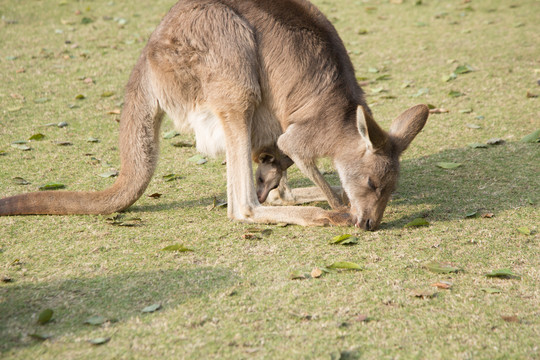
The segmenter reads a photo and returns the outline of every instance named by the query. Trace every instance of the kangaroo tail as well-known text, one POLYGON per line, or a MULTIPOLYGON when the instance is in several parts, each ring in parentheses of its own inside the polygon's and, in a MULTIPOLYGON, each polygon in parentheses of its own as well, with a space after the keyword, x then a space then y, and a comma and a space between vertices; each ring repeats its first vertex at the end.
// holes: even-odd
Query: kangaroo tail
POLYGON ((144 51, 132 72, 126 89, 125 102, 120 122, 120 133, 119 146, 121 158, 121 168, 118 178, 112 186, 102 191, 92 192, 50 191, 27 193, 0 199, 0 216, 13 215, 38 214, 108 214, 128 208, 143 194, 154 172, 157 162, 159 147, 159 131, 163 114, 154 95, 150 81, 150 71, 144 51))

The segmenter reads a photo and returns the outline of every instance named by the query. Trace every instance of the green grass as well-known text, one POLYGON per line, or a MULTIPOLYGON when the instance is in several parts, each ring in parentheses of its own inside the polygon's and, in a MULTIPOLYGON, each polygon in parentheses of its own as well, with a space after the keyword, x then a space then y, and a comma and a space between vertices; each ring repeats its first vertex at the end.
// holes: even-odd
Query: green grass
MULTIPOLYGON (((429 103, 451 112, 431 115, 425 128, 404 155, 400 187, 388 207, 380 230, 371 234, 351 228, 314 228, 266 226, 273 234, 254 241, 241 238, 249 225, 229 221, 223 208, 208 210, 214 199, 225 199, 225 168, 219 158, 201 166, 186 161, 195 150, 170 146, 174 140, 163 140, 159 167, 145 194, 162 193, 160 200, 143 196, 125 215, 143 219, 140 227, 114 227, 101 216, 37 216, 0 218, 0 276, 13 278, 11 283, 0 283, 0 357, 7 359, 185 358, 346 359, 532 359, 540 357, 540 251, 538 230, 540 177, 538 144, 522 144, 518 140, 540 127, 540 98, 527 98, 527 93, 540 94, 539 80, 540 6, 536 0, 503 1, 477 0, 472 2, 423 0, 421 6, 413 2, 320 0, 316 2, 336 26, 348 49, 359 76, 373 82, 364 87, 376 118, 387 129, 393 117, 416 103, 429 103), (365 271, 331 273, 317 279, 289 280, 292 271, 306 272, 342 259, 363 264, 365 271), (431 273, 423 266, 430 261, 449 262, 464 270, 450 274, 431 273), (350 232, 359 237, 359 244, 348 247, 327 245, 332 236, 350 232), (452 281, 453 287, 425 300, 411 295, 415 291, 437 291, 431 284, 440 281, 452 281), (512 268, 522 279, 486 278, 485 274, 498 268, 512 268), (470 149, 467 144, 498 137, 507 142, 487 149, 470 149), (466 63, 476 70, 446 83, 440 79, 466 63), (38 313, 47 307, 55 310, 52 323, 36 325, 38 313), (195 251, 180 254, 160 251, 163 247, 180 242, 195 251), (404 225, 416 217, 426 217, 430 227, 404 229, 404 225), (113 320, 97 327, 82 324, 92 314, 113 320), (455 170, 442 170, 434 164, 445 161, 464 164, 455 170), (160 302, 163 309, 151 314, 140 313, 143 307, 160 302), (90 346, 88 339, 111 336, 109 344, 90 346), (493 218, 465 218, 467 212, 494 213, 493 218), (51 339, 40 343, 27 335, 34 333, 53 335, 51 339), (175 172, 183 178, 166 183, 161 176, 175 172), (452 89, 466 94, 455 99, 447 95, 452 89), (481 290, 492 286, 502 291, 491 295, 481 290), (518 227, 533 229, 533 235, 519 234, 518 227), (507 322, 500 316, 517 315, 518 322, 507 322), (387 73, 389 80, 372 81, 387 73), (482 126, 478 130, 465 126, 470 123, 482 126), (414 97, 424 87, 430 92, 414 97), (359 321, 359 315, 367 315, 369 321, 359 321)), ((0 3, 0 152, 0 196, 5 196, 33 190, 50 181, 62 182, 71 190, 104 189, 114 180, 97 176, 118 165, 116 115, 107 112, 121 107, 124 85, 146 39, 174 1, 41 1, 0 3), (29 143, 33 150, 24 152, 9 146, 15 140, 25 140, 39 131, 47 138, 29 143), (16 186, 11 179, 20 175, 32 184, 16 186), (66 128, 41 126, 66 121, 66 128), (54 141, 71 141, 73 146, 59 147, 54 141), (90 136, 101 139, 99 143, 87 143, 90 136), (103 161, 95 165, 86 153, 103 161), (100 97, 109 90, 116 93, 110 97, 100 97), (93 21, 82 25, 85 16, 93 21)), ((291 174, 293 186, 310 184, 295 168, 291 174)), ((329 161, 320 163, 332 181, 337 180, 329 161)), ((168 118, 161 129, 165 132, 173 128, 168 118)))

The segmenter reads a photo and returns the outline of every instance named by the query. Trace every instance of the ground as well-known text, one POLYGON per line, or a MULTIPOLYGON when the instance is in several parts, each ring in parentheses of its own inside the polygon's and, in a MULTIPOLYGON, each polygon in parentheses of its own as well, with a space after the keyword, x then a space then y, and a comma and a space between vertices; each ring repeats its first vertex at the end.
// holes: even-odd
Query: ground
MULTIPOLYGON (((227 220, 225 207, 213 207, 225 199, 225 167, 219 158, 198 165, 193 147, 176 147, 171 144, 193 140, 188 134, 163 140, 159 167, 144 196, 115 222, 104 216, 33 216, 0 218, 0 356, 5 359, 215 358, 220 359, 532 359, 540 357, 540 251, 538 229, 540 176, 538 143, 519 141, 540 127, 540 53, 540 4, 533 0, 500 1, 490 0, 457 1, 421 0, 363 1, 325 0, 315 2, 335 25, 348 49, 375 117, 385 129, 400 112, 417 103, 428 103, 445 112, 431 115, 425 128, 404 154, 400 184, 388 207, 379 232, 363 232, 353 228, 306 228, 295 226, 252 226, 227 220), (340 260, 358 263, 362 271, 335 271, 317 278, 291 279, 340 260), (348 246, 328 244, 335 235, 356 235, 358 243, 348 246), (496 269, 509 269, 520 277, 502 278, 485 276, 496 269), (450 263, 458 272, 433 272, 432 262, 450 263), (43 309, 53 309, 52 321, 42 325, 36 322, 43 309), (168 245, 183 244, 190 252, 162 251, 168 245), (430 226, 404 227, 415 218, 424 218, 430 226), (84 324, 92 316, 103 317, 99 326, 84 324), (439 168, 441 162, 462 164, 456 169, 439 168), (91 345, 90 339, 111 338, 103 345, 91 345), (156 312, 141 312, 154 303, 162 306, 156 312), (498 145, 485 145, 493 138, 505 141, 498 145), (472 143, 483 143, 487 148, 471 148, 472 143), (180 178, 166 181, 167 174, 177 174, 180 178), (160 199, 146 196, 160 192, 160 199), (32 334, 51 338, 38 340, 32 334)), ((48 182, 62 183, 70 190, 104 189, 115 178, 98 176, 119 168, 116 119, 122 106, 123 88, 144 42, 174 1, 59 1, 42 1, 0 3, 0 196, 36 190, 48 182), (27 140, 38 132, 46 136, 41 140, 27 140), (31 184, 21 185, 18 176, 31 184)), ((320 163, 332 183, 338 181, 330 161, 320 163)), ((310 185, 293 166, 292 186, 310 185)), ((161 127, 164 135, 174 128, 168 118, 161 127)))

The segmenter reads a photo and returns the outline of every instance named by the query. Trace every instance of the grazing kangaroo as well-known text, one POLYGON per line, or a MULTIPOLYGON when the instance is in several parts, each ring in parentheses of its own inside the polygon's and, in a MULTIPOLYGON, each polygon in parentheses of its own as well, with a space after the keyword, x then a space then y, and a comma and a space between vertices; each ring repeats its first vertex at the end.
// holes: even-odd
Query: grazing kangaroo
POLYGON ((375 230, 379 225, 386 205, 398 179, 400 155, 424 126, 429 112, 425 104, 412 107, 394 120, 387 134, 373 119, 356 79, 351 61, 334 27, 317 8, 305 0, 180 0, 167 14, 151 36, 132 72, 126 88, 124 108, 121 115, 119 144, 121 159, 120 175, 111 187, 98 192, 60 192, 50 191, 17 195, 0 200, 0 215, 39 214, 106 214, 126 209, 143 194, 154 172, 158 156, 159 131, 164 112, 173 118, 178 128, 188 124, 194 129, 198 149, 209 155, 226 152, 228 213, 230 218, 253 223, 287 223, 303 225, 355 225, 367 230, 375 230), (253 181, 251 151, 276 144, 322 191, 333 208, 339 207, 341 201, 317 169, 315 158, 331 157, 350 202, 350 212, 327 211, 318 207, 260 206, 253 181))

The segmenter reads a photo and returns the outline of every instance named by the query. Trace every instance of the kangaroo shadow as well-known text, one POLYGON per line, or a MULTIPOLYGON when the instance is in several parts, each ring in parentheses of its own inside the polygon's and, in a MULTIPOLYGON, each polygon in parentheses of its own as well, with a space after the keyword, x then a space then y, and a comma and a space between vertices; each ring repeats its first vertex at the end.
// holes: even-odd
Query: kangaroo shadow
POLYGON ((221 268, 197 268, 190 269, 136 272, 107 277, 81 278, 33 284, 11 285, 0 287, 0 312, 2 320, 0 324, 0 355, 13 349, 35 345, 37 341, 26 335, 35 333, 52 335, 54 339, 66 334, 83 334, 91 332, 93 327, 83 323, 91 316, 100 315, 109 321, 112 328, 116 322, 124 322, 139 316, 149 316, 140 312, 146 306, 158 303, 164 307, 159 311, 166 311, 194 298, 199 298, 231 286, 237 282, 237 278, 231 271, 221 268), (45 325, 38 325, 36 313, 46 308, 50 308, 54 310, 53 320, 45 325))
POLYGON ((479 149, 463 148, 445 150, 439 153, 420 158, 402 160, 400 183, 391 203, 391 207, 427 205, 425 210, 421 210, 413 216, 395 220, 382 225, 381 228, 401 227, 415 216, 426 216, 434 220, 448 220, 463 219, 467 213, 481 210, 496 213, 536 203, 540 186, 540 170, 539 166, 540 152, 537 144, 508 143, 479 149), (436 166, 440 162, 452 162, 462 164, 457 169, 447 170, 436 166))
MULTIPOLYGON (((483 209, 492 212, 498 212, 522 206, 528 205, 530 200, 536 203, 537 192, 540 187, 540 171, 538 165, 540 161, 540 152, 537 144, 508 143, 478 149, 464 148, 450 149, 424 157, 412 159, 406 159, 401 162, 401 174, 398 188, 388 206, 393 207, 427 205, 424 209, 401 218, 382 223, 381 228, 399 228, 414 218, 427 216, 434 220, 449 220, 463 218, 467 213, 483 209), (458 168, 450 171, 436 166, 440 162, 453 162, 463 164, 458 168)), ((197 200, 187 201, 178 200, 152 205, 135 206, 129 209, 134 212, 147 211, 159 211, 165 209, 206 206, 213 203, 214 197, 207 196, 197 200)), ((290 186, 294 188, 312 186, 314 185, 296 169, 291 169, 290 186)), ((339 185, 339 179, 336 172, 327 172, 325 177, 331 185, 339 185)), ((312 204, 330 210, 327 202, 312 204)), ((226 194, 220 194, 217 198, 221 200, 226 199, 226 194)))
MULTIPOLYGON (((468 147, 445 150, 425 157, 403 160, 398 188, 389 204, 392 211, 399 212, 401 207, 409 207, 422 208, 412 214, 388 221, 384 218, 380 228, 401 228, 411 220, 417 217, 427 217, 436 221, 462 219, 469 213, 480 210, 496 213, 519 207, 537 203, 540 184, 540 153, 538 144, 506 143, 485 148, 472 149, 468 147), (453 170, 442 169, 436 165, 441 162, 461 163, 461 166, 453 170)), ((313 186, 305 177, 293 177, 290 182, 291 187, 313 186)), ((339 179, 336 172, 329 172, 325 176, 331 185, 339 185, 339 179)), ((324 209, 329 207, 322 205, 324 209)))

